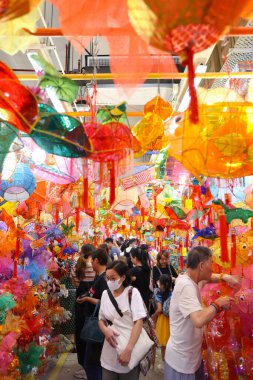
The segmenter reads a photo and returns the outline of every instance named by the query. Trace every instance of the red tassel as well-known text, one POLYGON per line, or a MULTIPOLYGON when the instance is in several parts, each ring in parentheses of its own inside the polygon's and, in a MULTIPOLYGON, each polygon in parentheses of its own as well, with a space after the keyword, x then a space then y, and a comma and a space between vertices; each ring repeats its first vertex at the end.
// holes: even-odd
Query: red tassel
POLYGON ((58 224, 59 222, 59 205, 56 205, 55 216, 55 223, 58 224))
POLYGON ((236 266, 236 255, 237 251, 236 246, 236 236, 234 232, 232 232, 231 238, 232 242, 231 253, 231 266, 232 268, 236 266))
POLYGON ((210 209, 207 215, 208 217, 208 225, 210 226, 211 223, 213 223, 212 212, 212 210, 210 209))
POLYGON ((113 161, 111 162, 110 175, 110 196, 109 200, 110 206, 112 206, 115 200, 115 165, 113 161))
POLYGON ((200 229, 200 223, 199 219, 196 219, 195 222, 195 228, 200 229))
POLYGON ((88 209, 88 171, 87 160, 85 159, 83 159, 82 168, 83 166, 83 195, 82 199, 83 203, 83 209, 86 210, 88 209))
POLYGON ((188 47, 186 50, 187 56, 187 60, 183 63, 187 64, 188 68, 188 80, 190 99, 189 109, 190 111, 190 121, 195 124, 197 124, 199 120, 198 111, 198 104, 197 93, 194 84, 195 73, 194 69, 193 58, 193 51, 191 47, 188 47))
POLYGON ((14 256, 14 261, 13 274, 13 278, 17 278, 18 270, 18 262, 20 251, 20 239, 19 234, 17 231, 18 236, 17 234, 16 244, 16 248, 14 256))
POLYGON ((88 209, 88 178, 84 177, 83 178, 83 209, 86 210, 88 209))
POLYGON ((154 211, 156 214, 157 210, 157 197, 158 196, 154 195, 154 211))
POLYGON ((76 232, 80 231, 79 230, 80 218, 80 210, 77 206, 76 211, 76 232))
POLYGON ((145 221, 145 210, 142 206, 140 209, 141 213, 142 221, 143 224, 145 221))
POLYGON ((220 233, 220 237, 221 255, 221 261, 223 262, 227 262, 229 261, 228 250, 227 238, 228 230, 228 226, 226 221, 226 217, 223 210, 221 210, 219 212, 220 233))
POLYGON ((179 269, 182 270, 184 269, 184 260, 183 256, 179 256, 179 269))
POLYGON ((189 232, 187 231, 186 235, 185 246, 188 251, 189 245, 189 232))

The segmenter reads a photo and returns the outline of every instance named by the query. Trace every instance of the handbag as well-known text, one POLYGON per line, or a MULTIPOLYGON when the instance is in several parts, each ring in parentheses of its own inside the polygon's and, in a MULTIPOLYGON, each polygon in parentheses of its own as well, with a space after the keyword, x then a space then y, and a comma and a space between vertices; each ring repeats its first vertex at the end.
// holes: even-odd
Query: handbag
MULTIPOLYGON (((152 360, 151 359, 150 350, 154 344, 147 333, 143 327, 140 334, 140 335, 133 349, 130 360, 128 364, 129 372, 138 365, 140 365, 140 369, 145 377, 150 368, 152 360)), ((130 337, 133 325, 132 313, 125 312, 127 313, 123 314, 119 308, 117 302, 110 291, 108 289, 107 291, 110 299, 116 310, 121 318, 115 318, 111 327, 115 331, 119 333, 119 335, 117 338, 117 347, 116 349, 119 355, 126 347, 130 337)), ((132 294, 132 288, 131 288, 128 295, 130 301, 132 294)), ((131 304, 130 309, 131 311, 131 304)))
POLYGON ((100 329, 98 323, 98 315, 100 306, 100 302, 99 300, 92 315, 86 319, 83 327, 81 331, 80 338, 85 341, 88 342, 99 343, 103 343, 104 339, 104 335, 100 329))

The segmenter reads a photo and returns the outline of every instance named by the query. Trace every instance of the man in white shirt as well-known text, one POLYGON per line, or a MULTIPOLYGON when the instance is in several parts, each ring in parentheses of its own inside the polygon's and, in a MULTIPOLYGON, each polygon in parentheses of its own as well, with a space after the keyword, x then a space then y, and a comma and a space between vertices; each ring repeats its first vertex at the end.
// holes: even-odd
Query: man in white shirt
POLYGON ((165 358, 165 380, 200 380, 204 379, 202 367, 202 358, 201 354, 202 340, 202 327, 211 321, 219 311, 230 308, 230 297, 221 297, 207 307, 202 307, 201 302, 200 287, 204 285, 203 281, 214 282, 225 281, 232 287, 239 285, 239 280, 237 276, 212 274, 212 253, 208 247, 196 246, 188 254, 186 273, 177 278, 170 305, 170 338, 167 344, 165 358))

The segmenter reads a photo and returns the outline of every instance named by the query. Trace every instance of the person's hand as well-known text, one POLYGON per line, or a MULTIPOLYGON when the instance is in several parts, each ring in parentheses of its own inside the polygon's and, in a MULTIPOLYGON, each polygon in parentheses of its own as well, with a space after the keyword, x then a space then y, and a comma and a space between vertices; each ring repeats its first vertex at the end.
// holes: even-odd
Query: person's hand
POLYGON ((105 338, 110 345, 114 348, 118 347, 117 346, 117 336, 119 336, 119 333, 118 333, 113 330, 109 328, 108 327, 105 334, 105 338))
POLYGON ((226 296, 222 297, 221 297, 215 300, 215 301, 221 309, 226 310, 230 309, 231 305, 231 303, 232 299, 230 297, 226 296))
POLYGON ((225 274, 222 276, 222 280, 226 282, 230 287, 237 289, 239 289, 241 286, 242 277, 238 275, 233 275, 225 274))
POLYGON ((76 301, 78 304, 82 304, 83 302, 87 301, 87 297, 78 297, 76 300, 76 301))
POLYGON ((118 355, 118 359, 119 363, 123 366, 127 366, 131 358, 131 353, 133 352, 129 349, 127 348, 126 347, 122 353, 118 355))

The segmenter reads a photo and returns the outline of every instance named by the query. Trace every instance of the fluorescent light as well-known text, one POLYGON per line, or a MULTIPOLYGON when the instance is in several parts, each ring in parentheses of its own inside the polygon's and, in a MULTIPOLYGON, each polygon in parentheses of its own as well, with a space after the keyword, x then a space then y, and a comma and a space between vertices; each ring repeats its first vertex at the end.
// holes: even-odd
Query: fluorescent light
MULTIPOLYGON (((179 112, 184 112, 188 107, 190 102, 190 98, 189 91, 188 89, 185 93, 179 106, 178 109, 179 112)), ((199 65, 196 70, 196 73, 202 73, 206 72, 207 68, 207 66, 205 65, 199 65)), ((203 78, 195 78, 194 81, 194 85, 196 89, 199 85, 202 79, 203 78)))
MULTIPOLYGON (((48 96, 52 102, 56 110, 61 113, 65 112, 65 109, 62 103, 58 98, 53 88, 46 88, 46 92, 48 96)), ((29 51, 31 52, 27 52, 27 56, 35 71, 35 72, 39 72, 43 70, 41 66, 39 65, 37 61, 33 59, 33 55, 38 55, 36 51, 29 51)))

